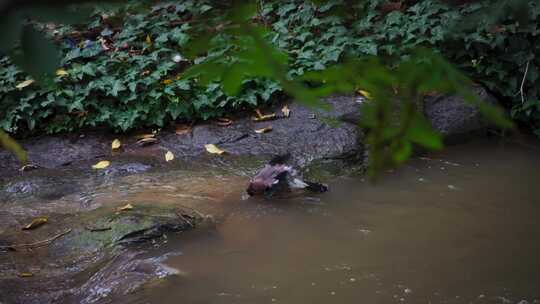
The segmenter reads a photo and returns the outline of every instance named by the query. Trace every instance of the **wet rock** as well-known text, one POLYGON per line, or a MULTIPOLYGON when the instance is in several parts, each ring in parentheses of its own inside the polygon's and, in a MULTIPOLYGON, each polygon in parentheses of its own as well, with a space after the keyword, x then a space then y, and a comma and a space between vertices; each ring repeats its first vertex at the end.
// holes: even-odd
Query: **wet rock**
POLYGON ((53 175, 46 176, 34 175, 25 175, 5 184, 4 187, 0 186, 0 198, 7 200, 21 199, 26 197, 33 196, 46 200, 52 200, 57 199, 69 194, 74 193, 80 190, 80 185, 70 180, 67 180, 61 177, 56 177, 53 175))
POLYGON ((146 283, 174 273, 174 271, 161 264, 158 259, 139 256, 148 241, 162 236, 168 232, 179 232, 191 229, 205 220, 202 215, 189 209, 174 207, 159 207, 154 204, 136 205, 132 211, 118 212, 110 207, 102 208, 85 213, 63 216, 51 215, 48 224, 27 234, 19 229, 0 229, 0 243, 10 246, 14 244, 32 243, 38 240, 46 240, 65 231, 69 232, 43 247, 28 249, 18 249, 0 254, 0 290, 7 291, 0 294, 0 302, 13 303, 53 303, 66 301, 76 303, 92 303, 103 297, 125 294, 146 283), (33 273, 33 277, 29 279, 18 277, 21 270, 33 273), (140 244, 136 248, 131 245, 140 244))
MULTIPOLYGON (((454 96, 437 96, 435 97, 427 97, 424 102, 424 112, 427 118, 431 121, 432 125, 435 129, 443 134, 447 142, 452 143, 463 141, 473 135, 485 132, 491 124, 483 117, 478 108, 465 102, 462 97, 454 96)), ((477 87, 474 91, 482 101, 493 105, 497 104, 496 99, 483 88, 477 87)))
POLYGON ((102 174, 109 176, 120 176, 133 174, 137 174, 145 172, 153 167, 150 165, 139 163, 133 163, 117 164, 113 163, 111 166, 99 172, 102 174))
POLYGON ((181 271, 167 266, 162 263, 168 256, 145 258, 138 257, 144 252, 133 252, 125 251, 110 260, 107 265, 92 275, 88 281, 81 286, 71 290, 69 294, 79 303, 94 303, 106 298, 111 299, 118 299, 127 295, 144 285, 157 281, 171 275, 178 275, 181 271))

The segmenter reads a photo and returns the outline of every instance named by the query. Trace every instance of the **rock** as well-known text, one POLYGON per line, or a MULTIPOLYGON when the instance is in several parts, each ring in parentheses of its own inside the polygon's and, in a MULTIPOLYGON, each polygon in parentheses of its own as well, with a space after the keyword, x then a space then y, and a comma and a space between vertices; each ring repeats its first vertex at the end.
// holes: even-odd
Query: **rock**
POLYGON ((21 199, 26 197, 33 196, 47 200, 52 200, 57 199, 69 194, 74 193, 80 190, 80 185, 69 180, 64 177, 57 177, 53 175, 43 175, 30 175, 20 176, 16 179, 7 183, 2 187, 0 185, 0 198, 7 200, 21 199))
POLYGON ((102 175, 113 176, 115 177, 120 176, 133 174, 137 174, 145 172, 153 167, 150 165, 139 163, 122 163, 118 164, 114 162, 112 165, 103 170, 99 171, 102 175))
POLYGON ((142 258, 139 256, 145 252, 125 251, 111 259, 107 266, 100 269, 89 278, 82 286, 75 288, 66 293, 67 298, 72 298, 74 303, 93 303, 106 298, 119 298, 127 295, 144 285, 172 275, 177 275, 181 273, 179 270, 169 267, 162 263, 168 256, 166 255, 158 257, 146 258, 142 258))
POLYGON ((18 229, 10 231, 0 230, 0 244, 8 245, 33 242, 47 239, 64 231, 71 231, 47 246, 27 251, 23 249, 0 254, 0 289, 5 292, 0 293, 0 303, 55 303, 67 299, 74 303, 92 303, 104 296, 125 294, 142 285, 156 279, 175 273, 175 271, 160 263, 162 259, 139 256, 139 251, 131 249, 133 243, 140 243, 160 237, 167 232, 177 232, 189 230, 203 222, 204 218, 199 214, 191 210, 177 207, 161 207, 151 203, 123 212, 115 212, 116 209, 104 208, 65 217, 51 216, 51 223, 33 231, 31 237, 33 241, 27 241, 28 236, 18 229), (22 268, 34 274, 31 281, 17 276, 22 268))
MULTIPOLYGON (((478 108, 465 102, 462 97, 454 96, 437 96, 435 97, 427 97, 424 102, 424 113, 431 122, 433 127, 445 137, 446 142, 451 143, 459 142, 464 140, 475 134, 484 133, 491 124, 483 118, 478 108)), ((478 96, 482 101, 493 105, 497 104, 496 99, 483 88, 478 87, 474 89, 478 96)))

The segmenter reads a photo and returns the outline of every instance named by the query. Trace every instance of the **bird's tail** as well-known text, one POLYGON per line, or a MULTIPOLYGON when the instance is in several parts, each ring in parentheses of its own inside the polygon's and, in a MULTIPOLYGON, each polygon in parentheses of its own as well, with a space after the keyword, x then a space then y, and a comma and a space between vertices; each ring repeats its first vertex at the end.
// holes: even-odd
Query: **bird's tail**
POLYGON ((328 186, 324 184, 315 182, 304 181, 307 185, 308 186, 304 189, 314 192, 320 192, 320 193, 329 191, 328 190, 328 186))
POLYGON ((285 164, 290 158, 290 153, 285 153, 287 154, 278 155, 274 156, 269 162, 270 165, 275 166, 273 165, 278 165, 285 164))

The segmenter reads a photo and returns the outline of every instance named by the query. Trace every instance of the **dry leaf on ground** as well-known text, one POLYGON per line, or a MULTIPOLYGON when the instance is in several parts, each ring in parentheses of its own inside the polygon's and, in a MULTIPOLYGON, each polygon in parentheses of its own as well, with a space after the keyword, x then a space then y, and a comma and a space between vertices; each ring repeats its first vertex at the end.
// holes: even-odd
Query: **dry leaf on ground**
POLYGON ((176 126, 175 133, 178 135, 183 135, 188 133, 191 132, 192 129, 191 126, 183 124, 176 126))
POLYGON ((151 133, 147 134, 145 134, 137 135, 136 137, 138 140, 148 138, 154 138, 155 136, 155 134, 151 133))
POLYGON ((141 146, 146 146, 154 144, 158 142, 158 139, 157 139, 153 137, 148 137, 150 138, 143 138, 137 141, 137 144, 141 146))
POLYGON ((231 119, 224 117, 220 118, 217 118, 216 123, 217 125, 222 126, 228 126, 232 124, 234 122, 231 119))
POLYGON ((118 207, 116 210, 118 211, 116 212, 127 211, 134 209, 133 205, 131 204, 127 204, 121 207, 118 207))
POLYGON ((110 164, 110 162, 106 160, 103 160, 92 166, 93 169, 102 169, 107 168, 110 164))
POLYGON ((29 277, 33 277, 34 275, 33 273, 27 272, 22 272, 18 274, 20 278, 21 277, 24 278, 29 277))
POLYGON ((290 112, 291 112, 289 108, 288 109, 288 105, 284 105, 282 109, 281 110, 285 118, 286 117, 288 118, 290 116, 290 112))
POLYGON ((48 222, 48 218, 46 217, 38 217, 34 219, 33 218, 32 222, 22 227, 22 230, 31 230, 39 227, 48 222))
POLYGON ((267 126, 267 127, 259 129, 256 129, 255 132, 259 134, 266 133, 272 131, 273 127, 272 129, 272 126, 267 126))
POLYGON ((165 155, 165 160, 168 162, 174 160, 174 155, 171 151, 167 151, 165 155))
POLYGON ((112 150, 116 150, 120 148, 121 147, 121 143, 120 140, 116 139, 114 139, 111 145, 112 150))
POLYGON ((30 85, 35 82, 33 79, 29 79, 27 80, 22 82, 15 86, 17 87, 15 88, 22 89, 30 85))
POLYGON ((368 99, 372 99, 372 97, 370 93, 364 90, 357 90, 357 93, 363 96, 368 99))
POLYGON ((253 117, 253 120, 256 121, 264 121, 271 120, 276 118, 276 114, 274 113, 270 114, 264 115, 257 117, 253 117))
POLYGON ((34 164, 28 164, 23 166, 18 170, 21 172, 25 172, 34 170, 39 168, 39 166, 34 164))
POLYGON ((220 155, 225 153, 227 152, 217 147, 216 145, 212 144, 207 144, 206 143, 205 148, 209 153, 216 154, 220 155))

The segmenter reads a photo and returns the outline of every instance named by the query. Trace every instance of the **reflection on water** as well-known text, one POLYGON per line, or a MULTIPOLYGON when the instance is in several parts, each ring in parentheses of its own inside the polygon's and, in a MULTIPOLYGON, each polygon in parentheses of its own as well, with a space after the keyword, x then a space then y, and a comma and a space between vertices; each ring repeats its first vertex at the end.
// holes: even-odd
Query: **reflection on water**
POLYGON ((171 238, 161 251, 182 253, 169 259, 167 265, 181 270, 181 274, 119 301, 127 303, 442 303, 540 303, 540 170, 540 154, 536 148, 488 143, 479 143, 450 148, 444 152, 417 159, 394 172, 388 172, 378 184, 373 185, 360 178, 341 178, 331 182, 331 192, 311 197, 299 196, 271 200, 240 200, 240 194, 219 204, 226 206, 226 217, 214 230, 198 231, 171 238))

